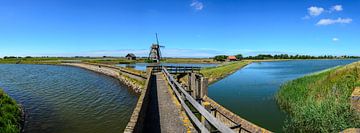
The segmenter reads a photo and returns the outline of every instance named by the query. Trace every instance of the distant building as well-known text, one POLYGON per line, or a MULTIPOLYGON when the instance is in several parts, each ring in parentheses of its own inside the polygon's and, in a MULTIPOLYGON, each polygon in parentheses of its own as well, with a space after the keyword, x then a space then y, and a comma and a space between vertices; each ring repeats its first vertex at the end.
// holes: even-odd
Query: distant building
POLYGON ((227 61, 237 61, 237 58, 234 56, 228 56, 227 59, 227 61))
POLYGON ((135 54, 131 53, 130 53, 126 55, 126 58, 129 60, 136 60, 136 58, 135 54))

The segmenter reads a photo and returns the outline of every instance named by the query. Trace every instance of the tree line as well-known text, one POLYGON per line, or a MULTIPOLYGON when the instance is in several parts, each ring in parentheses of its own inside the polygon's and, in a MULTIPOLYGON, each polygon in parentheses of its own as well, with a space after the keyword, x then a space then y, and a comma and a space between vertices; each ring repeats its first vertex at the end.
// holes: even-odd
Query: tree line
MULTIPOLYGON (((263 59, 345 59, 356 58, 360 58, 360 56, 348 56, 346 55, 342 56, 324 55, 319 56, 303 55, 297 55, 279 54, 272 55, 270 54, 260 54, 255 56, 251 56, 243 57, 242 54, 238 54, 234 56, 239 60, 244 59, 265 60, 263 59)), ((218 61, 224 61, 229 57, 226 55, 218 55, 212 58, 215 60, 218 61)))
POLYGON ((271 55, 269 54, 260 54, 256 56, 249 56, 244 59, 334 59, 351 58, 360 58, 359 56, 345 56, 347 55, 341 56, 325 55, 318 56, 304 55, 296 55, 280 54, 271 55))
MULTIPOLYGON (((224 61, 229 57, 226 55, 218 55, 213 58, 215 61, 224 61)), ((238 54, 234 56, 239 60, 243 59, 243 55, 242 54, 238 54)))

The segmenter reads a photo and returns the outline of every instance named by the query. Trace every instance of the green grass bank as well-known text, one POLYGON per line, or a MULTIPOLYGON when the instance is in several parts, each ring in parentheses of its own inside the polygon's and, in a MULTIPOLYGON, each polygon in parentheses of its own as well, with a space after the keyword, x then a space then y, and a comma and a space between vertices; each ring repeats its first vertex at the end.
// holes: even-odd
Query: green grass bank
POLYGON ((21 129, 21 109, 19 105, 12 99, 0 88, 0 133, 19 133, 21 129))
POLYGON ((201 73, 206 77, 210 80, 209 81, 210 84, 215 82, 235 72, 241 68, 251 63, 251 61, 235 61, 237 62, 233 62, 225 63, 219 66, 206 68, 200 70, 200 74, 201 73))
POLYGON ((360 115, 351 107, 350 98, 352 92, 356 86, 360 86, 360 62, 356 62, 345 66, 337 67, 320 72, 305 76, 301 78, 288 82, 281 86, 280 90, 276 95, 276 99, 281 108, 289 113, 289 118, 285 121, 284 132, 337 132, 342 131, 348 128, 360 128, 360 115))

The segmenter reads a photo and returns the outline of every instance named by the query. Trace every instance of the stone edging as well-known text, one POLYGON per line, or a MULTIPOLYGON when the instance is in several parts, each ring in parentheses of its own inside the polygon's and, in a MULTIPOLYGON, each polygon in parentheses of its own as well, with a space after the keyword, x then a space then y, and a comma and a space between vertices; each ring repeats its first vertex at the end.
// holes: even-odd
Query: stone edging
MULTIPOLYGON (((99 73, 109 76, 110 76, 117 79, 134 90, 137 94, 141 93, 143 86, 131 80, 131 78, 124 76, 121 74, 127 75, 126 73, 122 73, 116 69, 104 66, 101 66, 103 67, 88 64, 80 63, 63 63, 59 65, 61 65, 77 67, 85 69, 99 73)), ((132 75, 135 76, 137 75, 132 75)))
POLYGON ((360 114, 360 87, 356 87, 352 93, 351 96, 351 103, 353 108, 360 114))
POLYGON ((145 119, 145 114, 147 111, 149 100, 149 96, 150 90, 148 89, 151 81, 152 71, 152 69, 149 69, 147 73, 148 73, 146 83, 145 81, 145 86, 139 98, 136 106, 126 127, 124 131, 124 133, 141 133, 143 128, 143 123, 145 119))

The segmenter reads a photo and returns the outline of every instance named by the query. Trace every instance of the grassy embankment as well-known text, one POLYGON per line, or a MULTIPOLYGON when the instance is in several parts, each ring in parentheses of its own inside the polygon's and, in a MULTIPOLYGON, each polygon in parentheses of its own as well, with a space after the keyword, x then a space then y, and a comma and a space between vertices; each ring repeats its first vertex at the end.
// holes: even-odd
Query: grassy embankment
POLYGON ((283 85, 276 96, 276 100, 283 109, 289 113, 290 118, 286 120, 284 128, 285 132, 338 132, 352 127, 360 128, 360 116, 351 108, 350 97, 353 90, 356 86, 360 86, 360 62, 356 62, 342 67, 339 67, 313 74, 288 82, 283 85))
MULTIPOLYGON (((70 57, 33 57, 31 58, 19 58, 1 59, 0 57, 0 64, 55 64, 53 65, 58 64, 65 62, 79 62, 92 63, 105 64, 112 65, 122 63, 133 63, 133 61, 129 61, 124 58, 110 58, 90 57, 84 57, 80 58, 70 57)), ((142 74, 141 72, 130 68, 124 68, 124 69, 135 73, 142 74)))
POLYGON ((206 68, 202 69, 201 69, 200 73, 202 73, 205 77, 209 79, 209 84, 213 83, 235 72, 239 69, 251 63, 250 61, 236 61, 238 62, 233 62, 225 63, 219 66, 206 68))
POLYGON ((21 114, 20 106, 12 99, 0 88, 0 133, 18 133, 20 132, 20 128, 21 114))
POLYGON ((162 62, 167 63, 221 63, 213 60, 214 59, 204 58, 167 58, 164 60, 162 60, 162 62))
POLYGON ((124 59, 126 58, 111 58, 93 57, 34 57, 26 58, 28 57, 25 57, 21 58, 12 58, 4 59, 0 58, 0 63, 5 64, 58 64, 64 62, 85 62, 92 63, 111 64, 128 63, 132 63, 135 61, 131 61, 124 59))
POLYGON ((60 59, 61 60, 64 58, 59 58, 55 57, 51 58, 44 58, 38 57, 36 58, 16 58, 4 59, 0 59, 0 63, 3 64, 56 64, 60 63, 60 59))
POLYGON ((111 65, 118 64, 128 64, 135 63, 139 61, 139 62, 142 60, 134 61, 128 60, 124 58, 98 58, 94 59, 83 59, 81 60, 82 62, 93 63, 107 64, 111 65))

